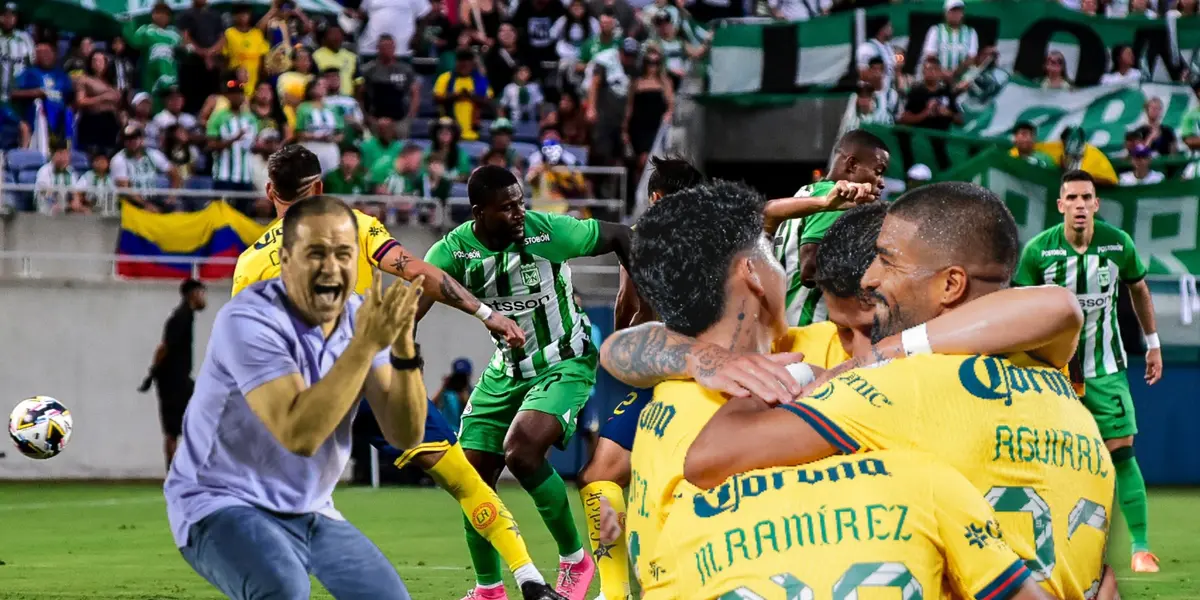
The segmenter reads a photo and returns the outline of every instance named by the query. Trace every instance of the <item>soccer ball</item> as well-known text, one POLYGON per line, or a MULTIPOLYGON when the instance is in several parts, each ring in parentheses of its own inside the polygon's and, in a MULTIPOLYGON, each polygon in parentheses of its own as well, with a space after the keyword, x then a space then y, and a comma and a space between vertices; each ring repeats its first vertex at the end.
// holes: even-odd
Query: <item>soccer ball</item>
POLYGON ((37 396, 21 401, 11 412, 9 424, 9 433, 17 448, 25 456, 36 459, 45 459, 57 456, 66 446, 72 433, 73 421, 70 411, 54 398, 46 396, 37 396))

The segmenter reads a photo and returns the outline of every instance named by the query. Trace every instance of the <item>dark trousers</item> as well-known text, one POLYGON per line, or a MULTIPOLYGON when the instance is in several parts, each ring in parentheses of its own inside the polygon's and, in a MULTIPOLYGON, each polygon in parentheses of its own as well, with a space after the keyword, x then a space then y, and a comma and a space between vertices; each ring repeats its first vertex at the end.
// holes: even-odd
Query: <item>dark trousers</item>
POLYGON ((158 395, 160 420, 164 435, 177 438, 181 435, 183 415, 194 389, 194 382, 190 377, 185 376, 181 377, 161 377, 156 380, 156 390, 158 395))

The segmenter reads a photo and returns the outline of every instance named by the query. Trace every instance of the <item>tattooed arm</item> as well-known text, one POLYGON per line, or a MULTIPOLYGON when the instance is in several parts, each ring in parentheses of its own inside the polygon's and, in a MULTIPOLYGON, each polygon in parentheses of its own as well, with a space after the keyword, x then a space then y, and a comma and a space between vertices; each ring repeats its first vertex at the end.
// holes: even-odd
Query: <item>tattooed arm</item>
MULTIPOLYGON (((445 304, 473 316, 481 306, 481 302, 460 283, 440 268, 415 256, 397 242, 379 260, 379 266, 384 271, 406 280, 412 280, 421 275, 425 276, 422 297, 445 304)), ((484 323, 492 334, 505 340, 511 346, 524 344, 524 332, 512 320, 497 312, 492 312, 484 323)), ((428 309, 427 303, 418 314, 418 320, 428 309)))
POLYGON ((788 402, 801 390, 784 365, 801 361, 802 355, 795 353, 783 353, 770 355, 738 353, 670 331, 662 323, 652 322, 615 332, 602 344, 601 363, 615 378, 635 387, 650 387, 668 379, 694 379, 705 387, 737 397, 756 395, 770 402, 788 402))

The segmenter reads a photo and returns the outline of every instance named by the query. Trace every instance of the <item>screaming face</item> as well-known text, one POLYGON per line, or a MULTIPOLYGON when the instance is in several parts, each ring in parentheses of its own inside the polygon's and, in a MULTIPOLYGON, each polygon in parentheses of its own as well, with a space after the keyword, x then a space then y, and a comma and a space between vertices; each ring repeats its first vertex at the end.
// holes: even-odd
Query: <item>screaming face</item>
POLYGON ((288 291, 289 298, 299 313, 311 324, 322 325, 334 323, 339 317, 356 283, 359 250, 355 222, 345 213, 310 215, 297 225, 295 242, 280 250, 281 276, 288 291))

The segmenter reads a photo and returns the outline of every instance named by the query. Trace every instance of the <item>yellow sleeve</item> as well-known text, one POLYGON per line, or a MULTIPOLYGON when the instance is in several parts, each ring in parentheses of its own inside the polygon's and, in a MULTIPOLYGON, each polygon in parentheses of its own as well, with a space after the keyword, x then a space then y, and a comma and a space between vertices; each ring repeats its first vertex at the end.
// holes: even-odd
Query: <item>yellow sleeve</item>
POLYGON ((962 597, 988 600, 1008 598, 1033 574, 1005 540, 991 507, 974 486, 960 473, 948 466, 934 463, 931 457, 930 472, 939 537, 947 563, 947 573, 953 585, 962 597))
POLYGON ((224 33, 225 45, 221 53, 226 57, 232 57, 232 49, 235 45, 235 40, 232 32, 237 31, 231 27, 226 29, 224 33))
POLYGON ((865 450, 909 448, 908 436, 919 435, 918 420, 922 417, 914 412, 911 403, 904 403, 905 396, 910 396, 912 377, 904 368, 912 369, 915 365, 909 364, 897 369, 897 361, 882 366, 862 368, 846 372, 797 402, 779 406, 804 420, 839 452, 850 454, 865 450))
POLYGON ((449 84, 450 77, 450 73, 446 72, 438 76, 435 82, 433 90, 434 95, 441 96, 447 95, 447 88, 449 84))
POLYGON ((377 218, 355 211, 357 216, 361 251, 371 265, 378 267, 381 259, 393 248, 400 245, 391 235, 383 224, 377 218))
POLYGON ((264 55, 270 52, 270 46, 261 30, 255 29, 253 31, 255 51, 256 50, 258 54, 264 55))

